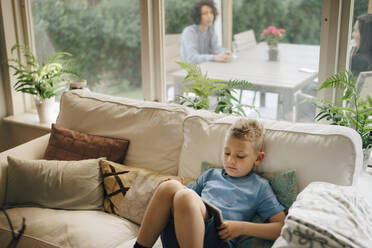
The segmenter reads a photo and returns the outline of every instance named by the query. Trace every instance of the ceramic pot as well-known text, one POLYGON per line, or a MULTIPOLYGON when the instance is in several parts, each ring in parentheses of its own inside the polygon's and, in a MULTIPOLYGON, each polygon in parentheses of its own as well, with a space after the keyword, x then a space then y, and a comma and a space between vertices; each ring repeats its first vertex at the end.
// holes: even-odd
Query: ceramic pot
POLYGON ((268 55, 269 53, 269 60, 272 61, 277 61, 278 59, 279 49, 278 51, 278 46, 269 46, 268 55))
POLYGON ((47 123, 51 121, 52 121, 51 118, 54 104, 55 100, 55 97, 53 97, 46 99, 41 98, 38 96, 34 96, 34 100, 38 114, 40 123, 47 123))

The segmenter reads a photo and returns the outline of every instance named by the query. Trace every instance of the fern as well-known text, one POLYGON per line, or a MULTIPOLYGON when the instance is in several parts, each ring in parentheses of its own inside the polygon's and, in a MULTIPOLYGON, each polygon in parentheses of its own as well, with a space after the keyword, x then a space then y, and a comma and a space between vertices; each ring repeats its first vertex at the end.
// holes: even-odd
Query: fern
POLYGON ((17 59, 8 59, 8 66, 14 70, 13 76, 16 76, 16 82, 13 86, 16 91, 36 95, 44 99, 50 98, 58 94, 62 90, 64 89, 67 83, 66 75, 72 75, 79 77, 77 73, 64 67, 70 62, 66 57, 71 57, 71 54, 64 52, 60 52, 56 53, 50 57, 40 66, 36 58, 28 47, 16 44, 11 48, 11 52, 19 51, 26 59, 26 64, 17 59))
POLYGON ((213 95, 217 95, 217 104, 214 110, 217 113, 227 113, 245 116, 245 113, 243 107, 254 109, 254 106, 240 104, 238 99, 235 98, 232 93, 236 93, 236 89, 254 89, 253 84, 243 80, 232 80, 228 81, 220 80, 214 80, 209 78, 207 73, 203 73, 198 65, 184 62, 177 62, 187 73, 187 74, 182 83, 185 88, 184 93, 192 93, 196 96, 189 96, 177 95, 175 101, 180 104, 197 109, 210 109, 210 97, 213 95))
POLYGON ((342 106, 320 99, 316 99, 311 101, 320 112, 314 117, 318 121, 325 119, 333 125, 339 125, 349 127, 354 129, 361 135, 363 148, 366 149, 372 147, 372 140, 371 135, 372 127, 370 126, 372 122, 371 118, 372 114, 372 98, 368 95, 366 100, 360 99, 355 81, 353 75, 348 72, 341 72, 326 79, 319 88, 318 91, 327 88, 341 89, 343 93, 341 98, 342 102, 342 106))

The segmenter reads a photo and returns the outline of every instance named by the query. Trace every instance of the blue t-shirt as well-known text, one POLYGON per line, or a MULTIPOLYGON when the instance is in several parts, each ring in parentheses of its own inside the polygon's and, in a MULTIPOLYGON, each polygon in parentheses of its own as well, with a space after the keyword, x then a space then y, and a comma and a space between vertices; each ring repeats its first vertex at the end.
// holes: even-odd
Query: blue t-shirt
POLYGON ((188 185, 189 188, 194 190, 197 194, 220 209, 225 220, 250 221, 257 212, 264 221, 284 210, 284 208, 278 201, 268 181, 251 171, 247 176, 241 177, 231 177, 227 175, 224 169, 210 169, 204 173, 197 179, 195 183, 188 185))
POLYGON ((225 49, 218 45, 218 39, 216 34, 214 30, 214 25, 211 26, 204 32, 201 31, 198 25, 194 24, 186 27, 183 31, 181 37, 181 56, 184 61, 190 63, 198 64, 204 62, 213 60, 213 54, 219 54, 225 51, 225 49))

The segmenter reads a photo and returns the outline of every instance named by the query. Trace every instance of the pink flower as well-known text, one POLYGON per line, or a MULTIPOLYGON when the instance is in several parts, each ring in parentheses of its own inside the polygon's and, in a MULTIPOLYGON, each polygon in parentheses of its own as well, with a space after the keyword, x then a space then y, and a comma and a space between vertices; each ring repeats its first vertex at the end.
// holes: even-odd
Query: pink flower
POLYGON ((276 30, 276 27, 274 26, 269 26, 268 29, 272 31, 276 30))
POLYGON ((278 29, 274 29, 276 30, 273 30, 273 34, 277 36, 281 35, 281 33, 278 29))
POLYGON ((269 26, 268 28, 263 30, 261 34, 262 38, 266 41, 269 46, 276 46, 283 37, 283 34, 286 32, 285 29, 279 29, 274 26, 269 26))

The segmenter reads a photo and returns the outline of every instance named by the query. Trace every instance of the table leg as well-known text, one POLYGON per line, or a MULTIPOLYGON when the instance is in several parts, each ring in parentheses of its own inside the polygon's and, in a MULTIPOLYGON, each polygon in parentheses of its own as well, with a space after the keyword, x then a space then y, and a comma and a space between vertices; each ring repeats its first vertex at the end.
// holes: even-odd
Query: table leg
POLYGON ((266 103, 266 96, 265 92, 260 92, 260 107, 265 107, 266 103))
POLYGON ((286 91, 287 92, 283 91, 279 92, 278 112, 278 120, 294 121, 294 94, 290 92, 286 91))

